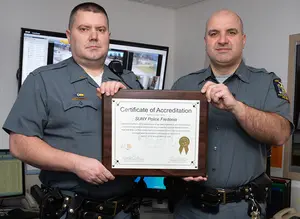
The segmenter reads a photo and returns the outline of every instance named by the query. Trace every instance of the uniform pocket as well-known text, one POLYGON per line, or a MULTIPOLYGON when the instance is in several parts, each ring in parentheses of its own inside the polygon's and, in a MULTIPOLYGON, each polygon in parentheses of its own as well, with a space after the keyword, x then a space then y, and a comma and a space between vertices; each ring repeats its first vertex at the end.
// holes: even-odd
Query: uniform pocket
POLYGON ((98 132, 97 131, 98 126, 99 127, 101 121, 97 118, 100 118, 98 109, 96 103, 92 101, 88 100, 74 100, 72 101, 67 101, 63 103, 64 110, 66 117, 72 125, 72 127, 75 131, 76 132, 85 134, 98 132))

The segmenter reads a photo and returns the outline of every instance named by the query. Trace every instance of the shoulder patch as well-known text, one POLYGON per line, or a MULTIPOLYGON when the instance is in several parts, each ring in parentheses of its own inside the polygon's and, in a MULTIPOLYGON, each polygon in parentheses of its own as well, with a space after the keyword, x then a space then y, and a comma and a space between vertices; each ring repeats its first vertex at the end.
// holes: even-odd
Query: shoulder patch
POLYGON ((276 93, 278 97, 279 98, 284 99, 288 101, 289 101, 289 99, 286 91, 282 83, 280 78, 277 78, 273 80, 274 88, 275 86, 276 93))

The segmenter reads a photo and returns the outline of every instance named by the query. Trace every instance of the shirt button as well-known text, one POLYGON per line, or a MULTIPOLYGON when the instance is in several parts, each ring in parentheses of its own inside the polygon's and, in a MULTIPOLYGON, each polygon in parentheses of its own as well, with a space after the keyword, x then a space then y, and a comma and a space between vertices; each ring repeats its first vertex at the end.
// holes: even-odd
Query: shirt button
POLYGON ((218 150, 217 149, 216 145, 214 148, 214 151, 218 150))
POLYGON ((214 168, 212 168, 212 171, 215 172, 217 170, 214 168))
POLYGON ((216 126, 216 130, 219 130, 220 129, 219 126, 216 126))

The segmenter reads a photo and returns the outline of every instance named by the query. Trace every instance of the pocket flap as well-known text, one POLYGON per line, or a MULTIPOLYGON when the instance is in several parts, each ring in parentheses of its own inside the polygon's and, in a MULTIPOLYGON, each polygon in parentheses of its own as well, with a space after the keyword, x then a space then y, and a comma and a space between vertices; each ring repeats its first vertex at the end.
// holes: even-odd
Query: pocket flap
POLYGON ((63 106, 65 111, 66 111, 74 107, 79 107, 81 108, 86 107, 90 107, 95 109, 96 111, 97 109, 96 103, 92 102, 94 101, 88 100, 74 100, 72 101, 67 101, 63 102, 63 106))

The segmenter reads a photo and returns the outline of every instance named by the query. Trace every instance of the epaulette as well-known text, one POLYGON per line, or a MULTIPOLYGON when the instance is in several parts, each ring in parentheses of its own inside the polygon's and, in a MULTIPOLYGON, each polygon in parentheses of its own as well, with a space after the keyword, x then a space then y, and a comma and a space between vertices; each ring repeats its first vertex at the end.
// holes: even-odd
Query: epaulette
POLYGON ((254 73, 271 73, 269 72, 264 68, 256 68, 249 66, 247 66, 248 70, 254 73))
POLYGON ((190 73, 186 75, 180 77, 177 81, 187 78, 190 76, 197 76, 197 75, 202 73, 206 71, 206 69, 203 69, 199 70, 195 72, 190 73))
POLYGON ((55 64, 51 64, 44 66, 42 66, 34 70, 32 73, 34 75, 47 71, 49 71, 63 68, 67 66, 68 64, 67 60, 69 59, 65 60, 61 62, 55 64))
POLYGON ((202 69, 200 70, 199 70, 195 72, 190 73, 184 76, 183 76, 180 78, 178 79, 182 79, 192 75, 197 75, 205 72, 207 69, 202 69))
POLYGON ((187 75, 192 75, 202 73, 206 71, 208 69, 203 69, 199 70, 195 72, 193 72, 187 75))
POLYGON ((134 74, 134 72, 129 70, 124 69, 122 74, 134 74))

